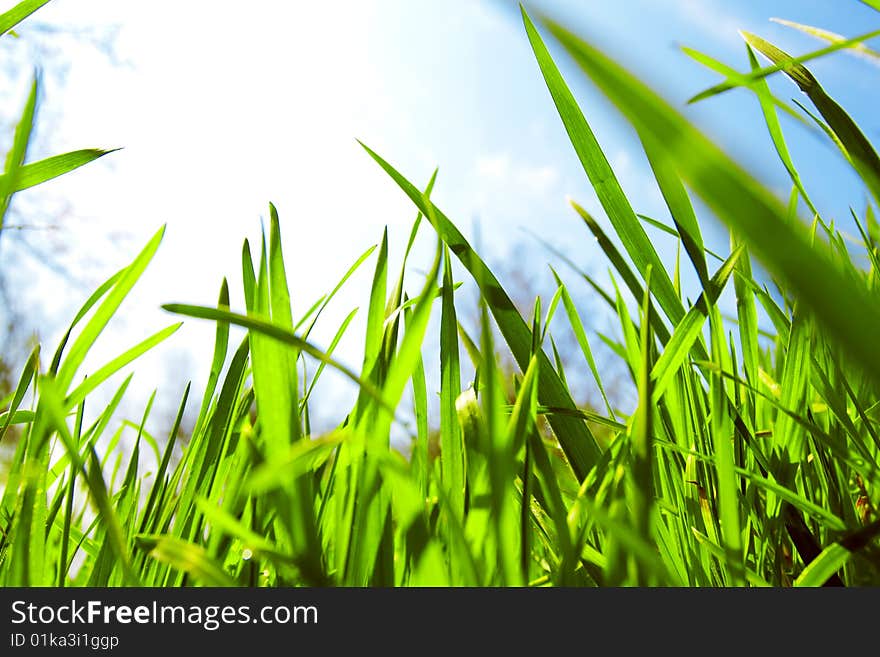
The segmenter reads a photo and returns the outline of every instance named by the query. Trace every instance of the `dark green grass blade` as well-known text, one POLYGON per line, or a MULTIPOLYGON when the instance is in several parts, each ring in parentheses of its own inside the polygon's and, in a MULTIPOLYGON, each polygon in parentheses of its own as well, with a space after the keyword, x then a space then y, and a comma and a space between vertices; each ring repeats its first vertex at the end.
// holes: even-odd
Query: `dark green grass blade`
POLYGON ((876 380, 880 380, 880 342, 876 341, 875 327, 880 325, 880 303, 864 286, 845 273, 821 250, 812 246, 806 231, 788 221, 786 208, 765 188, 734 162, 653 91, 603 54, 561 26, 548 20, 548 28, 584 70, 636 128, 640 134, 648 134, 666 146, 682 177, 720 218, 746 238, 771 272, 787 282, 816 313, 857 363, 861 363, 876 380), (860 308, 859 316, 854 316, 852 308, 860 308))
POLYGON ((643 146, 663 197, 666 203, 686 251, 697 272, 703 290, 708 292, 710 280, 705 255, 705 246, 696 216, 686 190, 672 162, 665 157, 662 147, 643 140, 643 146))
MULTIPOLYGON (((523 370, 528 367, 532 337, 529 328, 496 278, 457 229, 440 210, 380 156, 362 144, 370 155, 401 188, 425 216, 431 221, 441 238, 459 259, 477 283, 516 361, 523 370)), ((596 462, 599 454, 598 445, 586 425, 581 421, 561 416, 551 419, 551 424, 578 478, 582 479, 596 462)), ((539 400, 546 405, 572 409, 576 407, 569 393, 556 374, 548 357, 541 351, 539 355, 539 400)))
MULTIPOLYGON (((642 285, 628 264, 598 223, 587 211, 574 201, 570 201, 570 204, 586 224, 615 270, 619 273, 623 281, 634 298, 641 299, 644 293, 642 285)), ((662 319, 652 306, 650 319, 654 333, 663 344, 667 343, 670 336, 669 331, 662 319)), ((611 307, 616 309, 617 302, 608 297, 611 307)), ((589 278, 588 281, 594 289, 600 290, 589 278)))

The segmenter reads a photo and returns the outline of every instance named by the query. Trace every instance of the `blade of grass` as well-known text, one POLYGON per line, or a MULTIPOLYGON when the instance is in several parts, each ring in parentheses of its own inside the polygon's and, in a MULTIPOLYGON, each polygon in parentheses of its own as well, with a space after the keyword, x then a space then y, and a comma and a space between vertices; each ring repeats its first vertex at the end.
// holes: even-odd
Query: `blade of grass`
MULTIPOLYGON (((14 186, 8 193, 19 192, 36 186, 72 171, 108 154, 115 152, 122 149, 83 149, 51 157, 35 162, 25 164, 20 167, 14 180, 14 186)), ((9 185, 5 178, 7 174, 2 174, 0 178, 0 188, 9 185)))
POLYGON ((0 35, 4 35, 25 19, 30 15, 48 3, 51 0, 23 0, 2 14, 0 14, 0 35))
POLYGON ((558 40, 639 132, 665 144, 686 182, 725 223, 742 234, 771 271, 787 282, 816 313, 829 331, 851 355, 876 381, 880 381, 880 344, 874 338, 872 327, 880 325, 880 303, 864 286, 845 274, 820 250, 812 246, 806 232, 786 219, 787 211, 778 200, 649 88, 603 54, 549 18, 545 23, 558 40), (860 308, 859 317, 853 317, 852 308, 860 308))
MULTIPOLYGON (((11 147, 6 155, 4 175, 0 179, 0 228, 3 228, 4 218, 9 206, 10 200, 17 188, 21 170, 27 151, 37 106, 38 78, 34 77, 30 87, 30 92, 15 130, 11 147)), ((2 28, 2 22, 5 14, 0 19, 0 28, 2 28)))
MULTIPOLYGON (((388 163, 365 145, 361 144, 368 153, 402 189, 430 221, 442 239, 470 273, 478 285, 515 359, 522 369, 527 368, 530 356, 531 336, 530 330, 497 279, 457 229, 441 211, 388 163)), ((598 458, 599 448, 589 429, 582 422, 559 415, 550 422, 577 476, 583 478, 598 458)), ((541 351, 539 355, 540 366, 539 398, 543 404, 564 408, 576 408, 567 389, 562 385, 548 357, 541 351)))
POLYGON ((672 322, 677 325, 685 313, 670 278, 617 180, 589 125, 536 30, 523 9, 523 18, 527 34, 543 76, 573 146, 602 206, 640 274, 644 277, 650 264, 655 278, 654 296, 672 322))

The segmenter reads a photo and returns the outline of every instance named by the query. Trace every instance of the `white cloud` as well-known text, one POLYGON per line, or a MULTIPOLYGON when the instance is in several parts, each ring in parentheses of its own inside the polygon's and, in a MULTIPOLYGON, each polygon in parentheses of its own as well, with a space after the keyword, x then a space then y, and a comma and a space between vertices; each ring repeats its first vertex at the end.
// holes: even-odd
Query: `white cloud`
POLYGON ((548 194, 559 180, 559 172, 555 166, 542 164, 534 164, 513 160, 509 154, 486 154, 477 158, 474 168, 478 177, 488 182, 492 182, 501 186, 514 187, 519 191, 535 196, 548 194))
POLYGON ((746 27, 749 21, 742 16, 730 12, 726 6, 716 0, 674 0, 672 4, 681 18, 689 22, 712 38, 723 42, 729 46, 738 46, 743 42, 738 31, 746 27))
POLYGON ((523 166, 516 171, 515 178, 515 183, 522 188, 533 194, 545 194, 550 191, 559 179, 558 171, 555 167, 547 165, 548 166, 523 166))
POLYGON ((475 168, 478 176, 482 178, 499 181, 506 180, 509 175, 511 165, 509 156, 505 154, 495 154, 491 155, 485 155, 478 157, 475 168))

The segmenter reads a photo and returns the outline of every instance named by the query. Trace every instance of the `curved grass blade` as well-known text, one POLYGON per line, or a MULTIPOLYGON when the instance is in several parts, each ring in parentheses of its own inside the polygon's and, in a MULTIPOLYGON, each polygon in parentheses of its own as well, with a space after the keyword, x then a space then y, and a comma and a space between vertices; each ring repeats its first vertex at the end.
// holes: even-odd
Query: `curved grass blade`
MULTIPOLYGON (((880 203, 880 157, 862 131, 840 105, 829 96, 809 70, 801 64, 795 63, 789 55, 774 45, 755 35, 743 32, 743 36, 749 44, 777 65, 784 64, 784 71, 810 99, 833 131, 839 138, 852 160, 853 165, 875 197, 880 203)), ((878 30, 874 36, 880 35, 878 30)))
MULTIPOLYGON (((770 18, 771 21, 794 29, 832 44, 839 43, 846 41, 846 37, 842 35, 820 28, 778 18, 770 18)), ((849 50, 855 54, 867 56, 870 59, 880 59, 880 53, 869 48, 862 43, 858 43, 849 47, 849 50)))
POLYGON ((149 556, 186 573, 196 581, 206 586, 219 587, 233 587, 237 584, 221 566, 209 556, 205 549, 200 546, 172 536, 161 536, 146 535, 136 537, 136 542, 140 548, 148 552, 149 556))
POLYGON ((272 323, 253 317, 234 313, 217 308, 173 303, 161 305, 163 309, 172 313, 202 319, 217 321, 224 321, 259 333, 291 346, 337 370, 355 383, 378 402, 384 404, 381 393, 374 384, 363 379, 348 367, 329 357, 325 352, 291 332, 272 323))
MULTIPOLYGON (((864 34, 832 44, 824 48, 796 57, 788 56, 771 66, 760 69, 750 74, 743 75, 742 82, 747 84, 781 71, 785 71, 790 68, 811 60, 819 58, 837 51, 852 47, 874 38, 880 35, 880 30, 874 30, 864 34)), ((730 81, 726 82, 716 85, 698 94, 690 102, 694 102, 720 94, 742 85, 730 81)))

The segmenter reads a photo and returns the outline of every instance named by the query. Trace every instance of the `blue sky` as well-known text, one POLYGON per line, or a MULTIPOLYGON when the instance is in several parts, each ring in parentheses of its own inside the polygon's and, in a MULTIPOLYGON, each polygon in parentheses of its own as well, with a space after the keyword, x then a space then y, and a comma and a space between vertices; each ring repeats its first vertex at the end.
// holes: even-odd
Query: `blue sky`
MULTIPOLYGON (((564 199, 570 196, 603 217, 560 123, 533 58, 514 4, 503 0, 386 0, 367 2, 132 2, 56 0, 37 15, 42 23, 58 27, 117 26, 114 62, 75 38, 42 64, 47 70, 64 60, 65 76, 46 76, 42 110, 47 119, 38 146, 47 154, 89 146, 125 148, 64 179, 26 193, 34 207, 63 197, 71 210, 63 217, 43 216, 67 250, 58 256, 88 287, 130 259, 153 231, 168 223, 164 246, 118 320, 102 335, 95 366, 172 320, 157 308, 168 301, 212 303, 224 275, 231 280, 234 306, 243 306, 238 280, 242 238, 255 239, 270 199, 280 211, 296 312, 306 310, 388 226, 393 258, 400 255, 415 210, 354 141, 361 138, 419 184, 440 168, 434 200, 471 237, 478 224, 480 244, 492 264, 549 286, 548 256, 525 231, 536 232, 601 279, 607 265, 564 199)), ((679 105, 718 79, 682 54, 678 45, 689 45, 744 70, 745 54, 737 29, 751 30, 795 53, 818 47, 817 41, 768 20, 773 15, 852 36, 880 25, 880 16, 855 0, 651 0, 596 2, 550 0, 536 4, 608 50, 679 105)), ((688 115, 782 195, 790 187, 763 129, 756 101, 743 90, 687 108, 688 115)), ((636 210, 665 220, 665 209, 631 131, 550 44, 636 210)), ((825 218, 845 221, 849 204, 863 205, 862 189, 828 145, 789 121, 784 121, 794 159, 825 218)), ((810 66, 830 94, 847 107, 871 139, 880 140, 876 65, 846 54, 839 54, 810 66)), ((209 325, 189 321, 183 330, 151 357, 141 389, 161 386, 171 407, 186 378, 204 379, 214 333, 209 325)), ((51 291, 44 301, 21 304, 44 338, 53 343, 89 289, 59 281, 57 274, 32 257, 20 271, 32 286, 51 291)), ((370 262, 320 325, 316 341, 325 343, 354 304, 365 306, 370 262)), ((345 361, 358 363, 359 323, 340 352, 345 361)), ((780 78, 771 84, 784 100, 799 95, 793 85, 780 78)), ((23 103, 23 93, 2 96, 9 116, 23 103)), ((673 244, 657 236, 660 253, 671 263, 673 244)), ((725 244, 724 232, 707 228, 710 243, 725 244)), ((420 245, 424 254, 433 246, 426 233, 420 245)), ((593 327, 605 329, 597 315, 593 327)))

